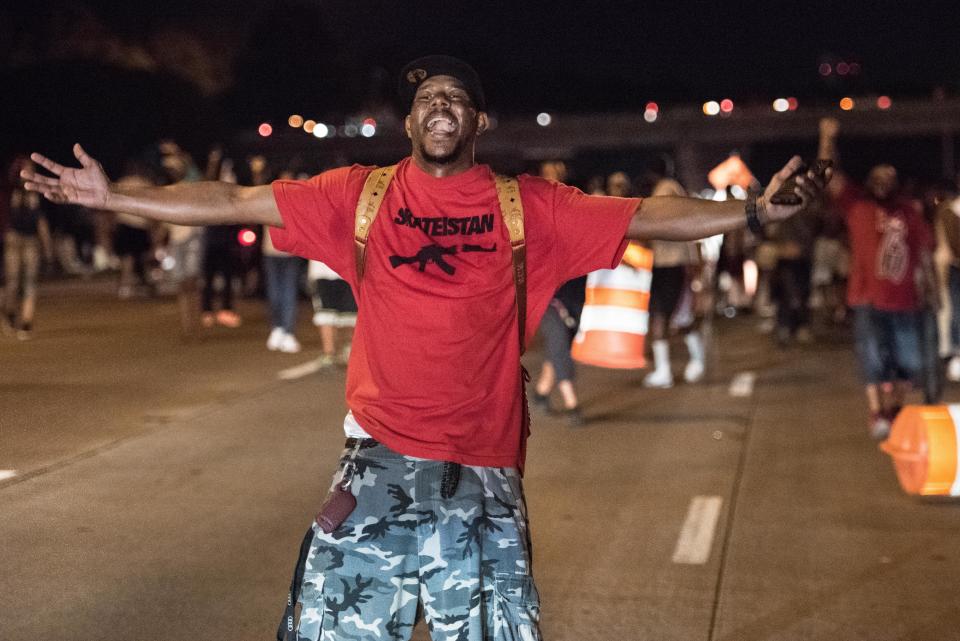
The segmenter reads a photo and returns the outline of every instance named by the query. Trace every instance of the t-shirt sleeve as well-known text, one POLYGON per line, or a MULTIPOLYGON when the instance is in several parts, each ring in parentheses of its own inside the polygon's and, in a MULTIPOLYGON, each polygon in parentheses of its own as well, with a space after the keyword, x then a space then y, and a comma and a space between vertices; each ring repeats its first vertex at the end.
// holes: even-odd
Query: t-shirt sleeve
POLYGON ((283 227, 270 227, 270 238, 277 250, 326 263, 345 279, 354 272, 353 257, 353 215, 366 172, 361 166, 339 168, 325 172, 306 180, 277 180, 272 183, 273 193, 283 221, 283 227))
POLYGON ((576 188, 557 183, 551 183, 556 241, 555 246, 559 281, 563 282, 599 269, 613 269, 619 264, 627 245, 626 235, 629 224, 643 199, 588 195, 576 188))

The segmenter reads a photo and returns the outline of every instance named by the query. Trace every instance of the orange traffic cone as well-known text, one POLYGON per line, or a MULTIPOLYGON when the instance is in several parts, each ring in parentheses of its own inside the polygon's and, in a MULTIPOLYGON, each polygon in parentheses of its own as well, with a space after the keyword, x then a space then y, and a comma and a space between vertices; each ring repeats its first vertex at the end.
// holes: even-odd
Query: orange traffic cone
POLYGON ((624 263, 612 270, 598 270, 588 275, 585 301, 578 332, 573 342, 571 354, 574 359, 582 363, 609 368, 641 368, 645 366, 644 353, 645 336, 648 328, 648 310, 653 258, 652 251, 632 243, 624 257, 624 263))
POLYGON ((940 405, 936 406, 905 406, 894 421, 889 438, 879 446, 892 457, 900 485, 906 493, 924 496, 960 496, 960 447, 960 405, 940 405))

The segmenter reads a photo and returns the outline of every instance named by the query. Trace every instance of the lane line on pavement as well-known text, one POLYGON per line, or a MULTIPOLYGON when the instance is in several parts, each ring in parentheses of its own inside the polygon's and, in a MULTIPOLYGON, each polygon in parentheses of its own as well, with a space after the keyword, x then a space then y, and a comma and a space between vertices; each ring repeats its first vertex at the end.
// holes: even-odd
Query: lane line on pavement
POLYGON ((314 359, 305 363, 286 369, 280 371, 276 376, 281 380, 295 380, 309 375, 319 371, 321 367, 318 360, 314 359))
POLYGON ((701 565, 706 563, 709 559, 716 528, 719 518, 723 500, 721 496, 695 496, 691 501, 686 518, 680 532, 672 559, 673 563, 701 565))
POLYGON ((756 377, 756 373, 751 371, 747 371, 736 374, 731 381, 729 388, 729 392, 730 396, 742 398, 750 397, 753 393, 756 377))
POLYGON ((6 480, 18 476, 15 470, 5 469, 7 470, 0 470, 0 481, 6 480))

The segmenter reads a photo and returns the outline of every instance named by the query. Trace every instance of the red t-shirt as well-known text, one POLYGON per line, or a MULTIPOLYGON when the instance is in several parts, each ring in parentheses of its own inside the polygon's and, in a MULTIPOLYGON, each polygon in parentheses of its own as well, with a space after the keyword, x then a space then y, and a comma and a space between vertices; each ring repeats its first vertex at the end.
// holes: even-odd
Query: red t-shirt
POLYGON ((854 187, 848 186, 837 200, 847 226, 851 251, 851 262, 848 282, 847 301, 850 306, 870 305, 883 311, 913 311, 921 308, 916 284, 916 273, 922 253, 931 249, 933 241, 929 226, 924 219, 918 204, 901 198, 882 203, 861 195, 854 187))
MULTIPOLYGON (((274 193, 285 227, 270 229, 276 248, 328 264, 353 287, 359 306, 346 383, 347 403, 361 427, 374 438, 404 455, 483 466, 522 467, 524 446, 519 375, 519 338, 509 236, 502 219, 490 167, 480 164, 454 177, 434 178, 406 158, 400 163, 368 237, 364 277, 357 287, 353 230, 356 205, 370 167, 354 166, 331 170, 304 181, 273 182, 274 193)), ((527 338, 533 336, 553 293, 565 281, 597 269, 616 267, 626 246, 624 235, 640 200, 589 196, 574 188, 525 175, 519 178, 525 221, 527 288, 527 338)))

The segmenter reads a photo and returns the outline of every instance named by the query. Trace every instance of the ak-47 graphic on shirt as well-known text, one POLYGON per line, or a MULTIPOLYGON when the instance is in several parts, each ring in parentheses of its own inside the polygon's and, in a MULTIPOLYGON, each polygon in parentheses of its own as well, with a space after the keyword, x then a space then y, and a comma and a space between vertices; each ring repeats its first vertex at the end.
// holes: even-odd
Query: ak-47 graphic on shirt
POLYGON ((443 271, 449 275, 455 274, 456 268, 446 261, 445 257, 454 255, 460 252, 466 253, 475 252, 496 252, 496 243, 490 248, 479 245, 465 244, 458 246, 443 246, 435 244, 424 245, 415 255, 409 257, 394 255, 389 257, 391 265, 394 269, 402 265, 408 264, 410 265, 417 264, 419 272, 424 272, 428 264, 434 263, 443 271))

